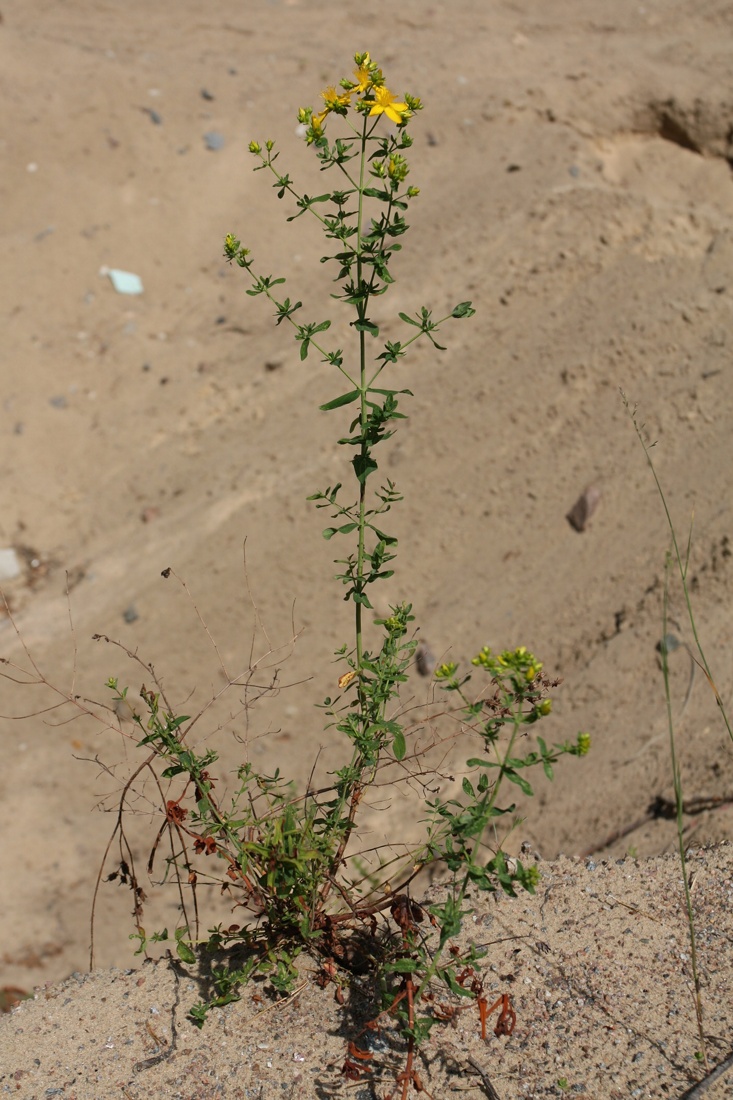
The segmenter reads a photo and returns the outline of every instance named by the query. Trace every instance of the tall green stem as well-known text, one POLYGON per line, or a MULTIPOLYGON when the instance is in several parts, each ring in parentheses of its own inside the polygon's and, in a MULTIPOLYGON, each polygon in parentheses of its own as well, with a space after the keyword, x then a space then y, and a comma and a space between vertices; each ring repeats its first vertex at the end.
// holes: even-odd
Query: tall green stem
MULTIPOLYGON (((361 463, 362 477, 359 483, 358 541, 357 560, 357 581, 355 587, 355 597, 356 668, 361 671, 363 655, 362 608, 365 544, 366 483, 364 461, 367 451, 367 442, 365 437, 367 417, 366 388, 366 360, 365 331, 359 330, 359 348, 360 368, 359 383, 360 393, 361 463)), ((367 120, 365 117, 362 130, 357 225, 357 287, 360 293, 363 283, 362 238, 364 186, 366 164, 367 120)), ((363 321, 366 316, 367 301, 359 301, 357 308, 359 321, 363 321)), ((363 702, 363 698, 360 687, 359 692, 363 702)))

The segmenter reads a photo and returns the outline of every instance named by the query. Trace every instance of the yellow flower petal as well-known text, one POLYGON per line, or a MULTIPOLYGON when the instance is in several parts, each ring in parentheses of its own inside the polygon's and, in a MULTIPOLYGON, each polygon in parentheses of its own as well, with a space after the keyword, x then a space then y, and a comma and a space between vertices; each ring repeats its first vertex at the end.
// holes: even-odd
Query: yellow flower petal
POLYGON ((369 112, 370 116, 374 116, 385 113, 390 120, 396 124, 402 123, 406 117, 409 117, 409 109, 406 103, 402 102, 397 102, 394 96, 385 86, 374 88, 374 104, 369 112))
POLYGON ((360 93, 365 92, 369 87, 371 83, 371 75, 365 63, 354 71, 354 79, 357 87, 356 90, 360 93))

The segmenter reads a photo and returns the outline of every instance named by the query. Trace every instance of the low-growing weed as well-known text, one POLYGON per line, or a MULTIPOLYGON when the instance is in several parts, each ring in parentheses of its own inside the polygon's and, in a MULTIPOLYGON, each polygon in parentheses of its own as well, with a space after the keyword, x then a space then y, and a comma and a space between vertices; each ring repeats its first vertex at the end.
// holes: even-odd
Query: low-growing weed
MULTIPOLYGON (((226 234, 223 253, 250 279, 246 292, 270 305, 277 325, 290 330, 305 366, 315 358, 333 369, 339 388, 319 409, 338 422, 338 442, 345 454, 343 481, 320 488, 308 499, 327 516, 323 539, 338 547, 336 579, 353 614, 353 632, 337 653, 342 668, 336 693, 322 701, 327 723, 340 735, 344 760, 324 786, 299 792, 277 768, 268 775, 248 761, 239 766, 235 784, 218 774, 216 750, 197 748, 207 708, 192 716, 176 712, 151 666, 126 649, 147 680, 136 696, 116 677, 109 679, 110 707, 131 716, 142 761, 122 789, 113 837, 120 849, 110 878, 132 889, 138 951, 169 939, 183 963, 210 960, 211 994, 190 1009, 191 1019, 202 1026, 209 1010, 236 1000, 248 979, 265 978, 280 995, 294 990, 301 953, 318 960, 318 981, 333 985, 340 1000, 354 973, 371 973, 381 991, 381 1007, 369 1027, 396 1020, 407 1049, 398 1081, 402 1096, 422 1087, 414 1057, 433 1027, 475 1002, 484 1037, 491 1012, 498 1011, 495 1034, 511 1034, 516 1016, 508 993, 486 996, 477 947, 461 952, 453 943, 471 909, 468 893, 534 891, 539 871, 505 855, 501 844, 502 821, 511 822, 514 805, 506 800, 507 785, 532 796, 531 773, 539 769, 550 780, 559 757, 587 753, 589 735, 551 747, 538 735, 530 749, 521 739, 552 710, 551 691, 559 684, 521 644, 497 653, 483 646, 466 672, 447 662, 434 669, 434 688, 449 729, 438 744, 474 739, 459 785, 433 767, 429 753, 437 740, 419 739, 403 719, 399 698, 418 645, 411 602, 395 602, 384 615, 374 613, 373 590, 393 575, 398 539, 389 531, 389 514, 402 498, 394 482, 380 473, 381 449, 400 426, 409 397, 405 362, 413 344, 426 340, 442 353, 443 328, 474 315, 471 302, 398 314, 403 327, 399 340, 380 337, 383 297, 389 292, 408 229, 407 212, 420 193, 409 181, 410 125, 424 105, 412 94, 397 99, 368 53, 359 53, 353 75, 323 91, 321 109, 300 108, 298 122, 321 170, 337 177, 333 189, 302 193, 282 166, 273 140, 250 142, 256 170, 270 178, 279 199, 291 203, 290 222, 305 215, 319 221, 330 251, 320 262, 335 266, 335 300, 349 312, 348 348, 328 344, 331 321, 320 313, 305 320, 303 302, 283 295, 284 278, 266 273, 236 233, 226 234), (147 871, 179 891, 179 927, 147 933, 142 921, 146 892, 125 836, 124 820, 134 809, 135 784, 145 774, 159 804, 147 871), (359 810, 373 789, 422 791, 424 835, 418 843, 366 848, 359 834, 359 810), (237 923, 218 923, 201 936, 200 889, 204 883, 228 899, 237 923), (414 898, 417 876, 429 868, 444 868, 441 902, 424 904, 414 898)), ((352 1080, 368 1074, 371 1055, 354 1037, 342 1070, 352 1080)), ((227 688, 249 685, 248 706, 269 693, 256 661, 244 677, 228 678, 227 688)))

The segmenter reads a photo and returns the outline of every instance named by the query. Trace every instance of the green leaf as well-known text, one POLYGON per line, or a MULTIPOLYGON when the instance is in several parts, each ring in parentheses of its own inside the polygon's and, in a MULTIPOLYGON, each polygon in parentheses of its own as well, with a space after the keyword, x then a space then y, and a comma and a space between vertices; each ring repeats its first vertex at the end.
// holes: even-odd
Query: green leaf
POLYGON ((458 304, 452 311, 451 316, 455 318, 461 318, 470 317, 474 315, 476 311, 473 309, 471 301, 467 301, 458 304))
POLYGON ((167 727, 168 731, 174 731, 184 723, 189 721, 190 717, 185 715, 169 721, 167 727))
MULTIPOLYGON (((332 198, 330 194, 320 195, 321 196, 312 197, 305 195, 300 199, 298 199, 297 204, 300 209, 298 214, 288 217, 286 221, 291 222, 302 215, 305 212, 311 208, 313 204, 328 201, 332 198)), ((278 197, 283 197, 280 193, 278 197)))
POLYGON ((533 790, 529 782, 518 774, 511 768, 503 768, 502 773, 509 780, 519 786, 523 793, 529 796, 533 796, 533 790))
POLYGON ((386 202, 390 202, 391 196, 387 190, 382 190, 372 187, 363 189, 362 193, 364 196, 376 198, 386 202))
POLYGON ((337 533, 345 534, 349 534, 359 526, 356 522, 352 522, 339 527, 330 527, 325 529, 322 533, 324 539, 329 540, 337 533))
POLYGON ((324 404, 319 407, 320 411, 330 411, 354 402, 359 397, 360 391, 357 389, 342 395, 324 404))
POLYGON ((407 1038, 413 1038, 417 1048, 421 1048, 426 1043, 429 1038, 431 1029, 439 1022, 437 1017, 419 1017, 414 1019, 414 1024, 412 1028, 407 1027, 402 1030, 402 1035, 407 1038))
POLYGON ((400 761, 404 758, 406 751, 406 744, 404 734, 402 730, 398 730, 394 737, 392 744, 392 749, 396 760, 400 761))
POLYGON ((188 771, 188 769, 180 765, 176 765, 165 769, 161 774, 161 778, 172 778, 181 773, 188 771))
POLYGON ((416 321, 408 316, 406 313, 400 312, 398 315, 400 319, 409 324, 415 327, 422 328, 420 322, 416 321))
POLYGON ((471 758, 466 761, 466 766, 469 767, 496 768, 500 766, 495 762, 478 758, 471 758))
POLYGON ((388 535, 381 531, 375 526, 371 524, 367 524, 371 529, 386 546, 392 546, 397 545, 398 541, 396 537, 388 535))
POLYGON ((352 460, 352 464, 356 475, 359 482, 363 484, 369 475, 377 470, 377 462, 368 454, 357 454, 352 460))
POLYGON ((191 964, 196 963, 196 956, 191 947, 176 936, 177 942, 176 947, 177 953, 183 962, 191 964))
POLYGON ((537 739, 538 745, 543 762, 543 768, 548 779, 552 780, 554 776, 552 765, 553 756, 550 750, 548 750, 546 743, 543 738, 538 736, 537 739))
POLYGON ((386 971, 393 972, 410 974, 415 972, 419 968, 419 964, 417 960, 406 958, 402 958, 386 964, 384 968, 386 971))
POLYGON ((367 393, 378 393, 384 396, 393 396, 401 394, 412 396, 414 396, 413 392, 408 389, 394 390, 375 387, 369 387, 367 393))
POLYGON ((367 319, 364 320, 352 322, 354 328, 358 331, 367 332, 376 338, 379 334, 379 330, 378 326, 367 319))
POLYGON ((460 997, 472 998, 474 995, 470 990, 459 984, 455 975, 451 969, 447 968, 443 972, 443 976, 446 983, 454 994, 460 997))

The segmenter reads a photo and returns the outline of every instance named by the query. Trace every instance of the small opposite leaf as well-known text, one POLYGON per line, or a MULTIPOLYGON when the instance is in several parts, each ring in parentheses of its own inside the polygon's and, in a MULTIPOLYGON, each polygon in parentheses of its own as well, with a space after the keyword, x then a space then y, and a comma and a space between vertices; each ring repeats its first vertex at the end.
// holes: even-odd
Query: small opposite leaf
POLYGON ((357 528, 358 524, 356 522, 352 522, 338 527, 327 527, 322 533, 324 539, 329 540, 337 533, 348 534, 357 528))
POLYGON ((329 411, 344 406, 353 402, 359 398, 360 390, 353 390, 324 404, 319 407, 320 411, 329 411))
POLYGON ((186 771, 187 769, 180 765, 175 765, 165 769, 161 774, 161 777, 166 779, 171 778, 186 771))
POLYGON ((525 795, 532 796, 533 794, 533 790, 529 782, 517 773, 512 768, 503 768, 502 773, 510 781, 518 785, 525 795))
POLYGON ((369 455, 358 454, 352 459, 352 463, 354 470, 359 482, 364 483, 369 475, 378 469, 377 462, 369 455))
POLYGON ((375 337, 379 336, 379 330, 378 326, 367 319, 363 321, 356 321, 352 323, 354 328, 358 331, 363 331, 368 333, 375 337))
POLYGON ((371 187, 363 189, 362 194, 367 197, 371 197, 379 199, 385 202, 390 202, 391 196, 388 191, 371 187))

